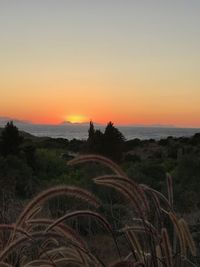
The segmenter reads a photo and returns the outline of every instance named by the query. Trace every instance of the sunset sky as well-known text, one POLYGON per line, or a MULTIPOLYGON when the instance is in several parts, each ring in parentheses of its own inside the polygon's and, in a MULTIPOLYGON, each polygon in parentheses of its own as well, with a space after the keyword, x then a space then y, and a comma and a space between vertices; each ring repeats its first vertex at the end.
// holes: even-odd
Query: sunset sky
POLYGON ((0 116, 22 119, 37 123, 51 123, 55 124, 65 120, 76 122, 87 121, 91 119, 96 122, 104 123, 110 120, 117 124, 172 124, 177 126, 200 127, 200 0, 194 0, 50 0, 0 0, 0 116))

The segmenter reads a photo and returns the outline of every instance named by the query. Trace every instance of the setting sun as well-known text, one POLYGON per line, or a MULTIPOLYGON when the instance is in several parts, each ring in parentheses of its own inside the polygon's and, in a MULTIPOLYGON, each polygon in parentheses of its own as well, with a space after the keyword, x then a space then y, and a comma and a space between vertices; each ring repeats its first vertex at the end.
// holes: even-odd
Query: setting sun
POLYGON ((88 121, 88 120, 85 116, 81 115, 71 115, 67 116, 67 121, 68 121, 72 123, 82 123, 88 121))
POLYGON ((91 118, 95 123, 106 124, 109 120, 118 125, 172 125, 178 127, 200 127, 200 92, 199 88, 200 82, 200 55, 199 51, 200 43, 199 27, 200 23, 200 1, 196 0, 186 1, 125 1, 121 0, 97 1, 44 1, 9 0, 11 1, 0 1, 0 16, 1 34, 0 51, 1 55, 0 68, 0 119, 6 117, 31 122, 35 124, 59 124, 64 121, 75 123, 89 122, 91 118))

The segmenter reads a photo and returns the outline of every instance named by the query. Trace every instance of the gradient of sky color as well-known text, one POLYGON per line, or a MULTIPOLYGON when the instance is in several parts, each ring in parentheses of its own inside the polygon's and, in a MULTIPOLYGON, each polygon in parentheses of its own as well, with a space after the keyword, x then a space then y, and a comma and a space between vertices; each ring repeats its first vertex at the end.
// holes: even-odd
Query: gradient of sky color
POLYGON ((111 120, 118 124, 136 123, 147 124, 172 124, 180 126, 200 127, 200 0, 194 0, 51 0, 0 0, 0 116, 6 116, 43 123, 56 123, 69 119, 92 120, 98 122, 105 122, 111 120))

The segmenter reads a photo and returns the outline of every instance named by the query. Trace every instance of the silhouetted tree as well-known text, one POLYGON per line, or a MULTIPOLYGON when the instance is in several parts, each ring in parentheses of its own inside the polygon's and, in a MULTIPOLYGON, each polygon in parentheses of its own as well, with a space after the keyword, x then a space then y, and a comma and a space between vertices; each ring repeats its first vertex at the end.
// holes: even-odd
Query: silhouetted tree
POLYGON ((104 135, 99 129, 95 131, 93 144, 92 148, 92 152, 95 153, 100 154, 104 154, 104 135))
POLYGON ((23 137, 21 136, 20 135, 17 127, 13 125, 13 124, 12 120, 11 122, 8 122, 5 127, 2 131, 1 138, 1 151, 3 156, 7 156, 7 155, 11 154, 15 155, 19 153, 19 147, 23 140, 23 137))
POLYGON ((125 139, 122 133, 115 127, 114 127, 112 122, 109 122, 106 127, 104 135, 104 143, 105 155, 116 161, 120 161, 122 158, 123 148, 125 139))
POLYGON ((94 145, 95 139, 94 141, 95 137, 95 131, 94 126, 92 121, 90 121, 90 124, 88 132, 87 147, 87 151, 91 153, 94 152, 95 152, 94 149, 94 145))
POLYGON ((95 130, 92 122, 90 122, 90 125, 88 133, 87 148, 88 146, 87 152, 91 153, 95 153, 99 154, 104 155, 116 161, 120 161, 122 157, 123 148, 125 139, 121 132, 115 127, 114 127, 112 122, 109 122, 106 127, 105 132, 103 133, 99 130, 95 130))
POLYGON ((92 121, 90 121, 90 124, 88 132, 88 137, 89 139, 93 139, 94 137, 95 132, 94 125, 92 121))
POLYGON ((87 151, 88 153, 92 153, 103 154, 104 134, 98 129, 99 130, 95 130, 94 125, 92 121, 90 121, 90 124, 88 132, 87 147, 87 151))

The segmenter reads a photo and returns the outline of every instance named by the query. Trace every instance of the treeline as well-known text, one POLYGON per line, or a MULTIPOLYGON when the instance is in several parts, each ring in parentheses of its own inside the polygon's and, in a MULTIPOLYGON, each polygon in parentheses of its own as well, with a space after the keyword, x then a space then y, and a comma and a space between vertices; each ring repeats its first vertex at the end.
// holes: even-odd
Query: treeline
POLYGON ((95 130, 92 121, 90 124, 87 140, 79 140, 75 139, 71 140, 60 138, 55 139, 46 137, 42 138, 38 138, 23 132, 20 132, 12 121, 7 123, 5 127, 1 130, 0 139, 0 186, 6 190, 20 198, 29 198, 38 190, 46 187, 53 183, 66 183, 70 182, 72 184, 77 182, 82 183, 79 178, 79 172, 82 173, 82 181, 87 174, 83 171, 79 170, 74 170, 67 168, 66 161, 81 153, 95 153, 104 155, 114 160, 118 161, 122 160, 123 153, 124 137, 113 125, 110 121, 102 134, 101 130, 95 130))
MULTIPOLYGON (((65 184, 78 185, 90 189, 93 185, 89 179, 96 175, 100 175, 106 173, 96 164, 91 164, 74 168, 66 166, 66 161, 71 159, 77 155, 87 153, 104 155, 121 164, 130 177, 140 183, 145 183, 165 193, 166 188, 165 181, 166 173, 170 173, 173 177, 175 201, 177 209, 181 212, 187 212, 198 210, 200 206, 200 134, 198 133, 191 137, 175 138, 171 137, 162 140, 156 141, 152 139, 148 140, 143 140, 135 139, 127 141, 119 130, 114 126, 112 122, 108 123, 103 132, 95 128, 92 122, 90 122, 87 140, 70 140, 59 138, 55 139, 51 138, 39 138, 19 131, 13 123, 9 122, 1 132, 0 139, 0 187, 8 195, 12 198, 21 199, 25 199, 29 198, 37 192, 51 185, 58 184, 65 184)), ((92 191, 100 195, 107 201, 110 193, 92 187, 92 191)), ((116 203, 120 202, 114 196, 116 203)))
MULTIPOLYGON (((56 139, 43 137, 39 138, 23 132, 20 132, 11 121, 0 131, 0 223, 13 223, 27 200, 40 191, 54 185, 73 185, 90 190, 103 201, 103 211, 109 221, 113 223, 115 228, 119 227, 118 222, 127 220, 129 211, 123 198, 118 195, 113 189, 97 186, 93 183, 91 178, 110 173, 105 169, 94 163, 90 163, 74 167, 67 166, 66 162, 76 156, 82 154, 98 154, 106 156, 119 163, 131 179, 141 184, 147 184, 167 196, 166 177, 167 172, 171 175, 173 182, 175 211, 182 214, 189 213, 189 223, 193 225, 196 242, 200 243, 200 223, 197 215, 200 208, 200 132, 191 137, 174 138, 170 137, 156 141, 152 139, 148 140, 143 140, 135 139, 127 141, 117 128, 110 121, 103 132, 95 128, 92 122, 90 122, 87 140, 69 140, 61 138, 56 139)), ((55 199, 48 204, 46 210, 52 217, 61 216, 68 210, 80 208, 80 202, 72 202, 68 199, 63 199, 59 200, 55 199)), ((91 229, 93 225, 88 226, 88 221, 81 220, 79 226, 83 232, 89 227, 91 229)), ((77 225, 77 220, 71 222, 77 225)))
POLYGON ((100 154, 110 158, 115 161, 116 161, 120 162, 122 159, 124 150, 125 138, 121 132, 115 127, 114 126, 112 122, 109 122, 106 127, 104 133, 102 133, 98 128, 96 131, 92 122, 90 122, 90 125, 88 133, 87 148, 87 152, 89 153, 100 154))

